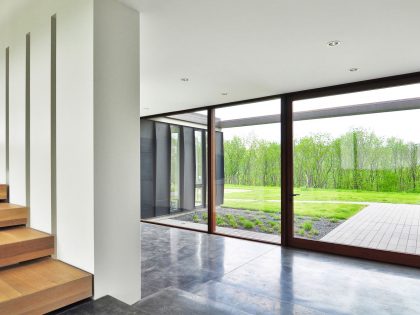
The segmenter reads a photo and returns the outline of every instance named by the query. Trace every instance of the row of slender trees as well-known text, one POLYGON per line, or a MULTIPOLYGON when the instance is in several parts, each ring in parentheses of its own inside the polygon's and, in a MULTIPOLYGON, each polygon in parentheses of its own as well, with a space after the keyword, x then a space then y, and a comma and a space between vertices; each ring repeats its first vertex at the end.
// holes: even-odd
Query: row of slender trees
MULTIPOLYGON (((400 139, 394 138, 383 139, 372 132, 360 129, 354 129, 338 138, 334 138, 327 134, 316 134, 295 140, 294 147, 294 179, 296 187, 335 189, 352 189, 374 191, 420 192, 420 144, 408 143, 400 139)), ((262 186, 280 186, 280 144, 259 139, 253 136, 246 138, 235 137, 224 142, 225 174, 225 183, 232 184, 262 186)))

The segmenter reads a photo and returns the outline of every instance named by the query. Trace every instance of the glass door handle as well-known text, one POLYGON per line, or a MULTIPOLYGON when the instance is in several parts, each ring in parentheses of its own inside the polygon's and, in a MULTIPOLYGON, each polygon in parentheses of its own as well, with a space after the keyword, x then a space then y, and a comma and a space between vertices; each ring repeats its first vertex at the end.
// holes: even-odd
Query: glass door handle
POLYGON ((292 194, 293 197, 300 196, 300 194, 292 194))

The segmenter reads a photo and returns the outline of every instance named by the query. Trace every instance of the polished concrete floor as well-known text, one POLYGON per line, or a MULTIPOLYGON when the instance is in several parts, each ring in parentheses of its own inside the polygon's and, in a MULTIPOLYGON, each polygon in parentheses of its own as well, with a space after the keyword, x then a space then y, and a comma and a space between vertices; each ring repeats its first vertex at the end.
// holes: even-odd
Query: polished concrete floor
POLYGON ((142 300, 133 306, 129 307, 109 297, 93 302, 86 303, 65 312, 65 314, 239 314, 402 314, 420 314, 420 270, 416 269, 336 256, 283 248, 275 246, 148 224, 142 224, 142 300))

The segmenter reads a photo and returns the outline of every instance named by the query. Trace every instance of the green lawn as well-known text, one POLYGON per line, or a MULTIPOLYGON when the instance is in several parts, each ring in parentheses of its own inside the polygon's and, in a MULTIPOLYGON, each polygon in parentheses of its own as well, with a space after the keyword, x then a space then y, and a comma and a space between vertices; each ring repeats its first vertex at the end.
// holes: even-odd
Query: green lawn
MULTIPOLYGON (((414 193, 382 192, 363 191, 343 190, 315 189, 303 189, 297 188, 294 192, 301 195, 296 197, 296 200, 309 201, 349 201, 370 202, 374 202, 408 204, 420 204, 420 193, 414 193)), ((280 200, 280 187, 245 186, 233 185, 225 185, 225 189, 238 189, 249 190, 245 192, 225 192, 225 198, 232 199, 270 200, 280 200)))
MULTIPOLYGON (((360 191, 338 190, 308 189, 295 189, 295 193, 301 194, 295 198, 295 200, 308 201, 344 201, 349 202, 353 201, 360 202, 378 202, 408 204, 420 204, 420 198, 419 194, 411 193, 393 193, 360 191)), ((256 210, 267 212, 280 212, 280 187, 264 187, 225 185, 225 202, 222 206, 241 209, 256 210)), ((303 203, 295 202, 294 207, 295 214, 299 216, 321 217, 340 220, 347 219, 355 214, 365 207, 366 205, 341 203, 313 203, 307 202, 303 203)))
POLYGON ((305 216, 321 218, 321 217, 331 219, 345 220, 349 218, 361 210, 365 207, 365 205, 353 204, 333 204, 311 203, 296 203, 294 209, 294 211, 297 216, 305 216))
MULTIPOLYGON (((336 219, 340 220, 347 219, 352 216, 365 207, 364 205, 354 204, 340 204, 304 203, 296 203, 294 208, 295 214, 299 216, 322 217, 330 219, 336 219)), ((238 209, 257 210, 272 213, 280 212, 280 207, 279 203, 273 202, 266 202, 264 203, 256 201, 248 201, 245 199, 242 201, 225 200, 224 207, 228 207, 238 209)))

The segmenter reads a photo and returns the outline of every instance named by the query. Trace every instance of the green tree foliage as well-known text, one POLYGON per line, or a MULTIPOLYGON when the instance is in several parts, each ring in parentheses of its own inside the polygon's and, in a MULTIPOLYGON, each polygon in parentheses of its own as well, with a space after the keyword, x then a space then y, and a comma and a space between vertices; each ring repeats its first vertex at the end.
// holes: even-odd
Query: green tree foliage
MULTIPOLYGON (((309 188, 350 189, 377 191, 419 192, 420 170, 420 155, 419 144, 407 143, 400 139, 394 138, 383 139, 371 132, 361 129, 354 129, 338 138, 333 138, 327 134, 316 134, 295 140, 294 147, 294 179, 296 187, 309 188)), ((224 143, 225 165, 225 183, 230 184, 261 186, 280 186, 280 144, 251 137, 246 139, 236 137, 224 143)))
POLYGON ((270 142, 258 139, 254 137, 247 139, 243 139, 235 137, 231 140, 225 141, 224 146, 225 178, 225 182, 231 184, 239 184, 258 186, 275 186, 280 184, 280 147, 278 143, 270 142))

